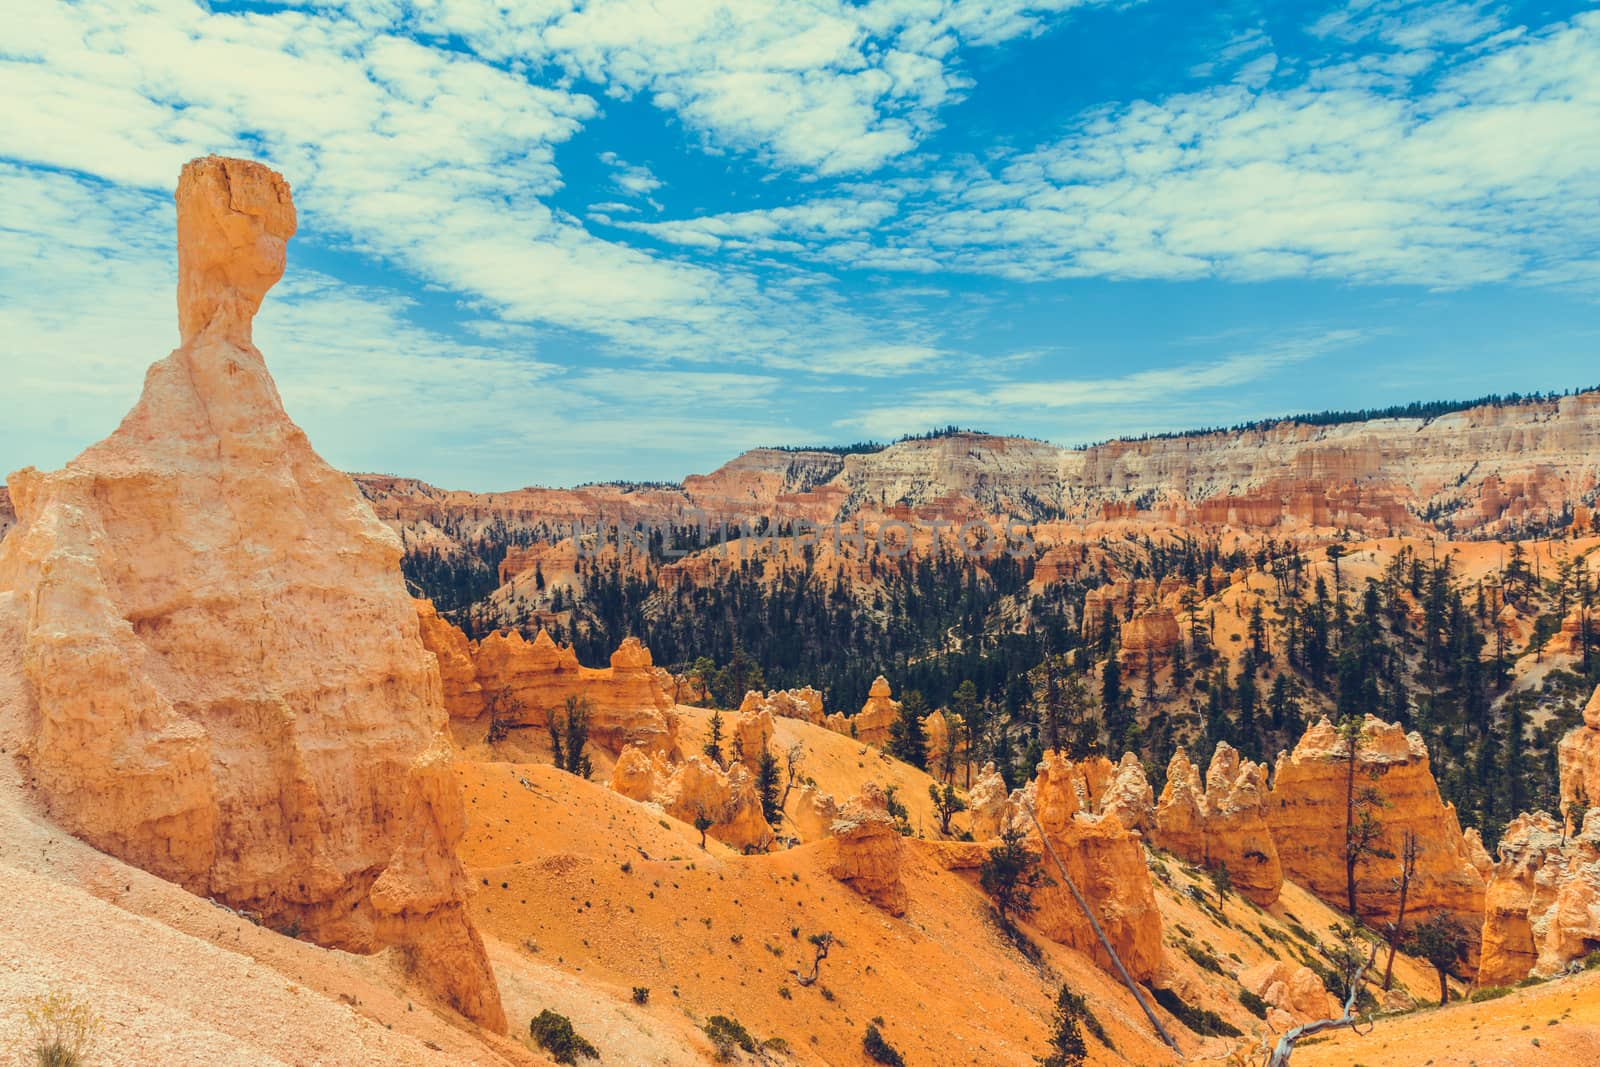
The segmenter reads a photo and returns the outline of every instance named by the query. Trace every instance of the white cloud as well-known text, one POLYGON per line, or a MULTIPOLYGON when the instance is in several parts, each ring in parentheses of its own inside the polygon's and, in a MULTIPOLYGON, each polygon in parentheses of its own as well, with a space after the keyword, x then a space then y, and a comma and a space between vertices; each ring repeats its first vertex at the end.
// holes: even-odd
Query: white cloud
POLYGON ((1102 436, 1074 420, 1085 414, 1120 433, 1137 432, 1139 423, 1158 426, 1185 425, 1184 418, 1172 418, 1177 411, 1207 412, 1189 419, 1189 424, 1214 423, 1225 406, 1219 399, 1283 370, 1359 342, 1366 336, 1358 331, 1343 329, 1287 339, 1214 359, 1141 370, 1121 375, 1003 382, 984 388, 959 387, 915 390, 894 403, 878 405, 836 421, 836 427, 888 438, 947 424, 967 425, 980 417, 990 425, 975 428, 1013 430, 1020 426, 1073 426, 1077 437, 1102 436), (1205 397, 1204 407, 1190 402, 1195 397, 1205 397))
MULTIPOLYGON (((1089 111, 1055 142, 1000 157, 986 169, 949 170, 938 179, 882 182, 877 202, 898 210, 829 242, 830 231, 803 228, 804 206, 686 220, 664 220, 642 228, 664 239, 707 243, 737 240, 768 251, 798 251, 818 262, 897 271, 964 271, 1026 281, 1087 276, 1139 279, 1330 277, 1353 282, 1454 287, 1508 281, 1592 284, 1594 235, 1600 231, 1600 11, 1532 33, 1502 37, 1440 70, 1434 60, 1403 53, 1368 62, 1341 58, 1267 89, 1271 52, 1258 58, 1239 80, 1194 92, 1089 111), (1434 79, 1428 91, 1401 94, 1393 86, 1427 70, 1434 79)), ((815 202, 823 216, 835 210, 831 198, 815 202)))
POLYGON ((646 166, 630 164, 615 152, 609 151, 600 154, 599 159, 613 170, 613 182, 617 188, 626 194, 637 197, 648 198, 650 194, 661 188, 663 184, 646 166))
POLYGON ((961 96, 970 83, 953 65, 956 44, 992 45, 1037 32, 1065 11, 1098 0, 984 0, 978 3, 941 0, 810 0, 598 0, 580 6, 551 2, 517 7, 475 0, 420 6, 409 15, 421 29, 458 35, 486 58, 554 65, 571 77, 602 85, 609 96, 642 96, 677 115, 716 147, 756 153, 774 163, 828 176, 871 170, 908 153, 938 126, 936 111, 961 96))
POLYGON ((1317 35, 1355 42, 1373 38, 1401 49, 1425 49, 1441 46, 1458 46, 1481 40, 1500 29, 1502 23, 1488 2, 1463 2, 1432 0, 1350 0, 1346 5, 1327 14, 1312 24, 1310 32, 1317 35))

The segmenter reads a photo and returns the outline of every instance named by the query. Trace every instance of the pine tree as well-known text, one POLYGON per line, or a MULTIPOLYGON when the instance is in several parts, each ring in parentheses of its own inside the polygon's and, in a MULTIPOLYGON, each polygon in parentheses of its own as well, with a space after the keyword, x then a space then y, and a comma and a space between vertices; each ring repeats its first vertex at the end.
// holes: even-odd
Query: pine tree
POLYGON ((1024 830, 1014 825, 1008 825, 1001 831, 1001 843, 993 848, 980 866, 980 887, 993 898, 1001 924, 1009 924, 1011 915, 1025 917, 1033 911, 1032 891, 1046 883, 1045 875, 1039 868, 1039 857, 1026 847, 1024 830))
POLYGON ((723 765, 724 760, 721 745, 723 734, 723 719, 720 711, 714 711, 709 721, 708 739, 703 748, 704 754, 711 758, 719 767, 723 765))
POLYGON ((776 826, 781 820, 783 813, 781 802, 781 776, 778 759, 769 749, 763 748, 757 766, 756 789, 761 801, 764 817, 769 824, 776 826))
POLYGON ((928 762, 926 735, 922 719, 927 713, 926 701, 919 690, 910 690, 902 701, 897 717, 890 726, 889 754, 919 769, 927 770, 928 762))
POLYGON ((1036 1060, 1039 1067, 1081 1067, 1086 1062, 1087 1047, 1083 1032, 1083 1022, 1087 1014, 1087 1005, 1081 996, 1073 993, 1068 986, 1063 985, 1058 995, 1047 1055, 1036 1060))

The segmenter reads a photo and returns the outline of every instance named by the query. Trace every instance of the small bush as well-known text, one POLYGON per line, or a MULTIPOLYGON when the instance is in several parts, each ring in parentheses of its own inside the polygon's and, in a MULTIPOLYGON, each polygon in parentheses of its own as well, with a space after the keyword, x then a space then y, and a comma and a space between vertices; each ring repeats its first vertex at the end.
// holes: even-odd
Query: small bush
POLYGON ((530 1022, 530 1035, 558 1063, 571 1066, 576 1065, 578 1056, 596 1059, 600 1056, 599 1050, 576 1032, 568 1018, 546 1008, 530 1022))
POLYGON ((1227 976, 1220 961, 1209 951, 1191 942, 1185 942, 1182 948, 1188 957, 1204 969, 1219 975, 1227 976))
POLYGON ((1258 1018, 1266 1018, 1269 1006, 1261 997, 1247 989, 1241 989, 1238 996, 1240 1003, 1258 1018))
POLYGON ((890 1067, 904 1067, 904 1060, 900 1053, 890 1045, 880 1032, 878 1021, 875 1020, 868 1025, 863 1038, 863 1049, 866 1055, 875 1062, 890 1067))
POLYGON ((1236 1037, 1242 1036, 1242 1032, 1212 1011, 1187 1005, 1172 989, 1156 988, 1151 991, 1158 1003, 1193 1032, 1201 1036, 1236 1037))
POLYGON ((100 1026, 98 1017, 89 1005, 67 993, 58 991, 24 1001, 23 1012, 25 1025, 30 1033, 34 1060, 38 1067, 82 1067, 93 1052, 100 1026))
POLYGON ((632 998, 635 1004, 642 1006, 648 1004, 650 997, 650 989, 647 987, 632 987, 632 998))
POLYGON ((1507 995, 1512 991, 1509 987, 1501 986, 1493 986, 1476 990, 1470 995, 1469 1000, 1474 1003, 1479 1003, 1498 999, 1507 995))
POLYGON ((757 1048, 757 1043, 744 1026, 735 1019, 721 1015, 714 1015, 709 1018, 702 1028, 715 1047, 718 1059, 723 1062, 733 1059, 733 1050, 737 1048, 749 1053, 754 1053, 757 1048))

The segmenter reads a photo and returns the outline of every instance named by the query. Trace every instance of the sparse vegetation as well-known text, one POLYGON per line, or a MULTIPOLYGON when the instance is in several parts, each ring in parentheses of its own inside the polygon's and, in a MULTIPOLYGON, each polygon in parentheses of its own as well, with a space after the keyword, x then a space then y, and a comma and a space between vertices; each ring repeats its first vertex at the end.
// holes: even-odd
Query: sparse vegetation
POLYGON ((725 1062, 731 1060, 736 1049, 749 1053, 756 1053, 758 1046, 757 1042, 744 1026, 734 1018, 718 1014, 709 1017, 702 1028, 714 1046, 718 1060, 725 1062))
POLYGON ((1157 987, 1151 990, 1155 1001, 1193 1032, 1202 1036, 1237 1037, 1242 1036, 1242 1032, 1213 1011, 1188 1005, 1171 989, 1157 987))
POLYGON ((637 986, 632 988, 632 999, 635 1004, 642 1006, 647 1005, 650 999, 650 989, 647 987, 639 987, 637 986))
POLYGON ((55 991, 23 1002, 23 1017, 30 1054, 35 1067, 86 1067, 97 1043, 102 1022, 89 1004, 64 991, 55 991))
POLYGON ((904 1067, 904 1058, 887 1040, 881 1032, 882 1019, 875 1019, 869 1023, 863 1038, 863 1051, 872 1060, 887 1067, 904 1067))
POLYGON ((1039 1067, 1083 1067, 1087 1054, 1087 1046, 1083 1035, 1084 1021, 1087 1010, 1085 1000, 1064 984, 1058 993, 1047 1055, 1035 1059, 1039 1067))
POLYGON ((1250 990, 1241 988, 1238 995, 1239 1002, 1253 1014, 1259 1018, 1266 1019, 1269 1006, 1260 996, 1250 990))
POLYGON ((568 1018, 549 1009, 545 1009, 530 1022, 530 1035, 557 1063, 576 1066, 579 1056, 590 1059, 598 1059, 601 1053, 595 1046, 576 1032, 568 1018))
POLYGON ((587 700, 576 695, 566 697, 563 715, 551 713, 546 724, 551 742, 555 765, 562 770, 587 779, 593 772, 592 758, 585 752, 588 739, 590 712, 587 700))
POLYGON ((1039 866, 1040 857, 1026 847, 1024 831, 1019 826, 1009 825, 1001 832, 1001 843, 993 848, 980 867, 980 886, 993 899, 1001 925, 1010 925, 1012 914, 1025 917, 1033 911, 1032 891, 1047 884, 1046 876, 1039 866))

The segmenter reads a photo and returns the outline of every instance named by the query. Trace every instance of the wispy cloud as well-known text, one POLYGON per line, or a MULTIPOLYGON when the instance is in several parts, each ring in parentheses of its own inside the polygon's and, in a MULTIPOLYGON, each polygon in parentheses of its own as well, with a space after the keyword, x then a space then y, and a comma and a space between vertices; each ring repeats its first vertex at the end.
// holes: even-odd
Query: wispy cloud
POLYGON ((1285 368, 1308 361, 1363 340, 1362 332, 1343 329, 1281 340, 1214 359, 1132 372, 1125 375, 1007 382, 980 388, 939 388, 916 391, 900 402, 873 407, 837 421, 836 425, 888 438, 935 425, 969 423, 979 416, 1003 427, 1037 423, 1042 412, 1056 426, 1074 426, 1073 416, 1087 412, 1105 426, 1108 415, 1127 428, 1123 408, 1160 409, 1163 418, 1192 394, 1213 394, 1253 384, 1285 368))

